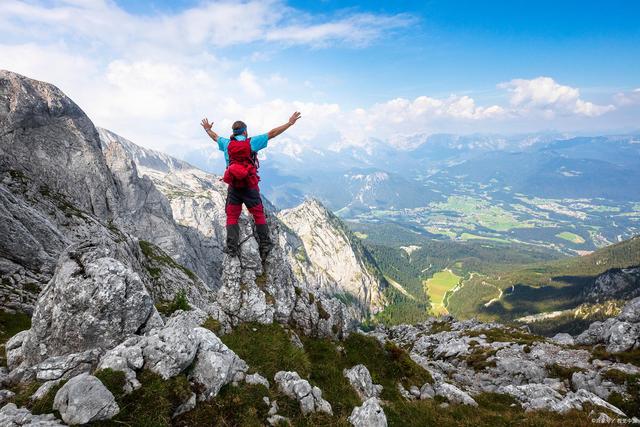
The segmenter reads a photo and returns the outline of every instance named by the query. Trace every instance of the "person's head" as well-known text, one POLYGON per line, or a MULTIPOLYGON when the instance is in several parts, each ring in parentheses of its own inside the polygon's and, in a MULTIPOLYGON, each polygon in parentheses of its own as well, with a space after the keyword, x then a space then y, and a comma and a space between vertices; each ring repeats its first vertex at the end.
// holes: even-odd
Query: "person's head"
POLYGON ((247 131, 247 125, 242 121, 235 121, 232 126, 232 130, 233 134, 232 136, 238 136, 243 135, 246 137, 248 136, 247 131))

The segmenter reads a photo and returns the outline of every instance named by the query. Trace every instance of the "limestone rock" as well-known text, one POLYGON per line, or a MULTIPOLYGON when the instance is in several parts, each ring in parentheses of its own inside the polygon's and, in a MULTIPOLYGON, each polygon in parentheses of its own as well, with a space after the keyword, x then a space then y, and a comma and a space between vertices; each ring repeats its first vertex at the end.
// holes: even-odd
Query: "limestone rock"
POLYGON ((98 133, 89 119, 79 107, 55 86, 6 71, 0 71, 0 158, 33 179, 37 179, 53 191, 64 194, 79 208, 105 221, 112 217, 112 207, 117 205, 117 192, 101 151, 98 133))
POLYGON ((346 293, 356 298, 362 306, 368 308, 374 313, 382 309, 386 303, 382 292, 382 285, 375 271, 365 264, 366 252, 357 239, 342 226, 340 221, 317 200, 309 200, 294 209, 282 210, 277 217, 299 237, 291 261, 298 266, 297 273, 303 280, 314 284, 326 294, 346 293))
POLYGON ((606 345, 607 351, 614 353, 640 348, 640 296, 626 303, 617 318, 610 318, 602 322, 593 322, 588 329, 583 332, 575 338, 575 343, 583 345, 593 345, 601 343, 606 345))
POLYGON ((332 415, 332 409, 330 404, 322 398, 322 392, 317 386, 312 387, 307 380, 301 379, 299 375, 295 372, 287 371, 280 371, 275 374, 274 379, 281 392, 299 402, 302 413, 306 415, 313 412, 324 412, 332 415))
POLYGON ((66 355, 94 349, 107 349, 113 347, 142 328, 155 311, 153 302, 138 274, 118 259, 132 257, 125 244, 117 244, 108 240, 95 240, 71 246, 62 257, 54 276, 39 298, 32 320, 31 328, 21 341, 23 363, 30 367, 48 357, 66 355))
POLYGON ((428 383, 426 383, 421 387, 420 392, 420 399, 423 400, 428 399, 432 399, 434 398, 436 394, 434 389, 432 385, 428 383))
POLYGON ((269 388, 270 386, 269 382, 266 378, 261 375, 257 373, 253 373, 255 374, 246 375, 245 378, 245 383, 255 385, 259 384, 263 385, 265 388, 269 388))
POLYGON ((189 374, 189 379, 203 389, 199 396, 199 400, 206 400, 216 396, 223 385, 244 379, 244 374, 248 368, 247 364, 241 359, 231 350, 212 332, 204 328, 199 327, 194 329, 194 333, 195 339, 198 343, 198 348, 193 367, 189 374))
POLYGON ((26 408, 19 408, 13 403, 9 403, 0 408, 0 426, 7 427, 34 426, 32 427, 57 427, 65 425, 58 421, 53 414, 34 415, 26 408))
POLYGON ((90 422, 110 419, 114 416, 119 413, 119 408, 111 392, 102 384, 98 378, 88 374, 81 374, 68 381, 57 393, 54 400, 53 408, 59 411, 63 420, 70 425, 85 424, 90 422))
MULTIPOLYGON (((618 316, 618 319, 625 322, 634 323, 640 323, 640 296, 626 303, 621 312, 618 316)), ((640 272, 640 268, 636 269, 640 272)))
POLYGON ((597 406, 605 408, 622 417, 626 418, 626 415, 618 408, 605 401, 587 390, 579 390, 576 392, 570 392, 560 401, 551 405, 550 410, 561 413, 565 413, 574 409, 579 410, 583 410, 583 406, 585 403, 593 406, 597 406))
POLYGON ((376 397, 370 397, 359 407, 355 407, 348 419, 351 424, 355 427, 387 427, 387 421, 386 416, 376 397))
POLYGON ((451 403, 463 404, 473 406, 478 406, 477 402, 468 394, 457 387, 451 384, 443 382, 435 385, 435 391, 436 395, 441 396, 445 398, 451 403))
POLYGON ((550 339, 553 341, 559 344, 566 345, 574 345, 574 339, 570 334, 566 333, 559 333, 550 339))
POLYGON ((382 386, 375 383, 374 385, 369 371, 364 365, 360 364, 348 369, 344 369, 343 374, 348 380, 360 398, 364 401, 372 397, 379 397, 382 390, 382 386))
POLYGON ((520 386, 509 385, 501 388, 498 392, 508 394, 516 398, 521 404, 523 408, 527 411, 548 409, 558 402, 562 400, 562 396, 556 391, 547 385, 539 384, 518 385, 520 386))

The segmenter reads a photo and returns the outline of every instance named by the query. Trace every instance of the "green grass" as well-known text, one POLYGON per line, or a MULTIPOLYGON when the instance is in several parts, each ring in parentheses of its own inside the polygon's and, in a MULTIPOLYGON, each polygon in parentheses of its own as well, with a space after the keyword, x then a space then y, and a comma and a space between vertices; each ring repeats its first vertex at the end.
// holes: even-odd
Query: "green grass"
POLYGON ((264 386, 243 384, 237 387, 230 385, 224 386, 217 397, 207 402, 199 402, 195 409, 178 417, 173 425, 180 427, 205 426, 250 426, 261 427, 268 416, 269 408, 261 398, 270 394, 264 386))
POLYGON ((574 233, 564 231, 555 235, 560 238, 576 244, 581 244, 585 243, 585 239, 582 237, 574 233))
POLYGON ((468 366, 476 371, 480 371, 490 367, 496 367, 496 363, 495 360, 488 360, 497 353, 497 350, 491 348, 478 346, 473 346, 471 352, 467 355, 464 358, 468 366))
POLYGON ((272 382, 276 372, 283 370, 288 371, 296 371, 302 377, 307 377, 310 372, 310 361, 304 350, 297 348, 291 341, 285 330, 278 324, 265 325, 257 323, 245 323, 237 327, 229 334, 220 337, 224 343, 248 363, 250 367, 264 376, 272 382))
POLYGON ((299 349, 292 344, 284 328, 278 324, 266 325, 251 323, 241 325, 231 333, 220 337, 226 344, 248 363, 251 368, 266 377, 273 383, 273 378, 276 372, 282 370, 296 371, 303 378, 308 379, 311 384, 319 387, 323 393, 323 397, 331 403, 335 416, 326 425, 345 423, 354 406, 358 406, 361 402, 343 374, 343 370, 363 363, 370 371, 373 381, 383 386, 382 398, 388 400, 402 400, 396 386, 400 382, 407 388, 413 385, 420 387, 425 383, 433 381, 429 373, 414 362, 405 350, 391 344, 383 346, 374 338, 354 333, 341 342, 318 338, 302 337, 304 349, 299 349))
POLYGON ((579 368, 575 367, 566 367, 555 363, 546 366, 547 373, 549 377, 556 378, 563 380, 569 381, 570 383, 572 377, 574 373, 579 372, 584 372, 584 369, 579 368))
POLYGON ((176 409, 192 395, 191 387, 185 375, 182 374, 165 381, 158 374, 145 370, 138 373, 138 379, 143 386, 129 394, 124 394, 122 388, 124 384, 124 373, 107 370, 103 370, 95 374, 114 395, 120 408, 120 412, 112 420, 91 425, 107 426, 122 425, 145 427, 160 427, 172 425, 171 418, 176 409))
POLYGON ((460 282, 460 276, 458 276, 450 270, 444 270, 434 274, 433 277, 425 281, 425 289, 430 298, 432 309, 435 314, 445 314, 448 312, 443 303, 447 292, 454 288, 460 282))
POLYGON ((156 279, 160 277, 161 273, 161 267, 166 266, 180 270, 184 273, 193 281, 197 281, 197 275, 189 269, 178 263, 170 256, 156 245, 144 240, 139 240, 139 245, 143 253, 151 264, 146 266, 146 268, 151 277, 156 279))
POLYGON ((172 301, 161 302, 156 304, 156 308, 159 312, 168 317, 172 315, 175 311, 180 310, 187 311, 192 309, 189 304, 184 290, 180 290, 174 297, 172 301))

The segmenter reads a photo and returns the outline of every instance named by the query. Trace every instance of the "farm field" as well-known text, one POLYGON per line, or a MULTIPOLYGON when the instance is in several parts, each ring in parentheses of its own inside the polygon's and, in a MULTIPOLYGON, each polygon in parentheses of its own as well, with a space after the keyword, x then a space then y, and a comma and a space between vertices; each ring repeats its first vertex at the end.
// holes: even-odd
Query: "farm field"
POLYGON ((425 290, 429 297, 431 302, 431 307, 434 315, 448 314, 448 312, 444 303, 446 293, 453 289, 460 281, 461 277, 457 275, 450 270, 444 270, 434 274, 433 277, 424 281, 425 290))
POLYGON ((574 233, 568 232, 562 232, 555 235, 570 242, 578 244, 582 244, 585 243, 585 239, 582 237, 574 233))

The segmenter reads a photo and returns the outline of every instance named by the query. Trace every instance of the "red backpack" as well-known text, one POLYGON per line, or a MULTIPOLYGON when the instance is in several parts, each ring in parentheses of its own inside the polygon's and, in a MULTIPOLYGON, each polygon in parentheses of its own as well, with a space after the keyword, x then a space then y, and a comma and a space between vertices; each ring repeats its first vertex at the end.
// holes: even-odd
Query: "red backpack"
POLYGON ((260 179, 257 173, 259 165, 257 157, 257 153, 251 150, 250 137, 243 141, 231 139, 227 149, 229 157, 229 164, 223 176, 223 181, 235 188, 252 188, 258 185, 260 179))

